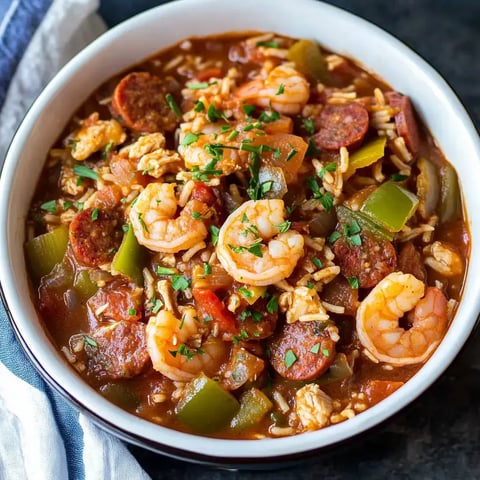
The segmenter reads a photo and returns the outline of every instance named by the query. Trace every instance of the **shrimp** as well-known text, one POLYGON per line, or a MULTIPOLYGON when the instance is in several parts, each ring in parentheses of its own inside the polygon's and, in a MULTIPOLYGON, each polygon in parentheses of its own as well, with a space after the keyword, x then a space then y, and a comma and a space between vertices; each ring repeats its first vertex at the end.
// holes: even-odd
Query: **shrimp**
POLYGON ((280 281, 290 276, 303 253, 304 240, 302 235, 295 231, 288 230, 288 225, 284 220, 284 201, 279 199, 248 201, 243 204, 229 216, 220 229, 216 249, 217 257, 226 271, 237 281, 256 286, 266 286, 280 281))
POLYGON ((171 310, 162 310, 155 316, 151 316, 146 327, 146 337, 147 349, 154 369, 174 381, 187 382, 203 371, 207 376, 214 376, 219 370, 221 365, 229 359, 229 348, 226 343, 217 338, 208 336, 202 343, 203 338, 208 335, 209 329, 201 323, 194 308, 188 307, 183 310, 182 318, 178 319, 171 310))
POLYGON ((361 343, 371 354, 376 359, 396 366, 400 366, 424 362, 439 344, 446 329, 448 320, 447 300, 442 292, 436 287, 425 287, 424 283, 412 275, 394 271, 378 283, 361 303, 357 313, 356 322, 356 328, 361 343), (413 326, 407 330, 399 326, 399 320, 405 313, 410 311, 409 320, 413 326))
POLYGON ((153 251, 167 253, 174 253, 191 248, 206 237, 208 232, 204 220, 210 215, 208 206, 197 200, 189 200, 178 216, 174 218, 177 213, 178 204, 175 194, 175 183, 161 183, 157 182, 149 184, 139 195, 131 208, 129 216, 137 241, 153 251))
POLYGON ((288 115, 294 115, 299 113, 306 104, 310 95, 310 89, 309 84, 305 77, 291 66, 283 64, 276 67, 270 71, 265 80, 253 80, 242 85, 236 90, 235 95, 242 100, 250 100, 256 105, 265 108, 269 107, 280 113, 288 115))
POLYGON ((423 253, 427 255, 425 259, 425 264, 441 274, 448 277, 454 276, 462 274, 464 267, 462 259, 453 246, 447 244, 439 241, 435 241, 431 245, 427 245, 423 250, 423 253))

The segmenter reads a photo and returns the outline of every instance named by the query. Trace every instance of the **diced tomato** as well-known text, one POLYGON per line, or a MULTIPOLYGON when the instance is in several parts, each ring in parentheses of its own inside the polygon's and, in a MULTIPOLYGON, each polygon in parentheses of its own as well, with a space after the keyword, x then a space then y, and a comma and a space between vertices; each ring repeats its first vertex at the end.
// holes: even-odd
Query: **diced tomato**
POLYGON ((211 67, 197 73, 196 78, 201 82, 210 80, 212 78, 221 78, 222 76, 222 72, 220 68, 216 67, 211 67))
POLYGON ((197 200, 204 203, 210 207, 213 206, 217 199, 213 190, 211 187, 202 182, 195 182, 191 196, 192 199, 197 200))
POLYGON ((393 393, 402 386, 404 385, 404 382, 398 381, 374 380, 369 380, 362 386, 361 390, 366 396, 368 400, 370 407, 378 403, 386 398, 393 393))
POLYGON ((220 332, 224 340, 231 340, 238 331, 233 313, 228 310, 225 305, 212 290, 204 289, 199 289, 193 288, 192 293, 198 308, 204 319, 207 317, 207 319, 217 324, 220 332))

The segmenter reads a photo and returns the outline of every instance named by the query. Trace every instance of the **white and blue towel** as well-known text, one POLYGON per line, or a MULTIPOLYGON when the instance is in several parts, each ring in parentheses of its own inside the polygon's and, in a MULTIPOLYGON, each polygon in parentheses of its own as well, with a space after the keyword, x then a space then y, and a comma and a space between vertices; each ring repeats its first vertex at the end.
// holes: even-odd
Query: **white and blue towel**
MULTIPOLYGON (((99 429, 86 417, 78 412, 46 384, 32 366, 17 342, 2 304, 0 305, 0 480, 116 480, 122 478, 133 480, 149 478, 121 441, 99 429)), ((29 107, 45 85, 64 63, 83 47, 104 31, 106 27, 96 13, 99 0, 0 0, 0 165, 2 164, 11 138, 29 107)))

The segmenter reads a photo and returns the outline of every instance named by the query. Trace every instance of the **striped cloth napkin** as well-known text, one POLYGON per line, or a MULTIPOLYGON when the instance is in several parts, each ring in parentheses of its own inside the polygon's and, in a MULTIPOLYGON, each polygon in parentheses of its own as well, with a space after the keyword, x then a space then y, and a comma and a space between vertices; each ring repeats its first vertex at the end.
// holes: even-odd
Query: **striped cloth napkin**
MULTIPOLYGON (((122 442, 98 428, 86 417, 74 409, 44 382, 29 362, 15 338, 3 306, 0 304, 0 433, 0 479, 11 480, 64 480, 115 480, 123 478, 133 480, 149 478, 122 442)), ((78 51, 106 29, 105 25, 97 14, 98 0, 0 0, 0 166, 3 162, 10 140, 28 108, 44 86, 61 66, 78 51)))

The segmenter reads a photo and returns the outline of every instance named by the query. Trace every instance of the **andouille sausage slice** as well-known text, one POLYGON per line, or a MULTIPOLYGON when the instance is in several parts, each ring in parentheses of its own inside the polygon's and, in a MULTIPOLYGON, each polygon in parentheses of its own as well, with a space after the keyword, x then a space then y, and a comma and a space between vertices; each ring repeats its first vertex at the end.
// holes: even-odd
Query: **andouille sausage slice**
POLYGON ((398 269, 404 273, 409 273, 413 275, 421 281, 425 282, 427 275, 423 260, 422 255, 412 242, 406 242, 399 252, 398 259, 398 269))
POLYGON ((341 147, 354 148, 359 146, 363 140, 368 130, 369 124, 369 119, 368 112, 364 106, 356 101, 351 103, 338 105, 326 105, 320 114, 318 122, 319 129, 313 138, 316 145, 320 148, 326 150, 339 150, 341 147))
POLYGON ((119 210, 111 209, 88 208, 78 213, 71 222, 69 229, 69 239, 73 254, 78 262, 85 266, 94 267, 107 263, 111 261, 123 238, 122 223, 122 214, 119 210))
POLYGON ((168 132, 172 131, 176 128, 178 121, 176 115, 169 106, 166 100, 165 96, 167 92, 163 81, 158 77, 146 72, 132 72, 124 77, 117 85, 113 93, 112 102, 111 107, 114 115, 120 117, 119 119, 128 127, 134 130, 145 132, 168 132))
POLYGON ((100 378, 112 380, 133 377, 139 374, 145 369, 149 362, 150 358, 146 348, 146 335, 145 324, 141 322, 120 321, 99 328, 89 335, 85 343, 85 352, 88 358, 88 370, 100 378))
POLYGON ((387 240, 377 240, 362 232, 360 235, 361 239, 361 245, 354 245, 346 238, 342 236, 334 243, 332 249, 336 258, 336 263, 340 266, 341 272, 346 278, 357 278, 361 288, 372 288, 386 276, 395 270, 397 262, 397 258, 395 249, 391 242, 387 240))
POLYGON ((410 152, 414 155, 418 154, 420 140, 419 137, 418 127, 411 102, 408 96, 400 94, 399 92, 392 91, 385 94, 389 104, 391 106, 399 111, 395 115, 395 122, 398 134, 404 138, 406 145, 410 152))
POLYGON ((274 335, 268 344, 270 353, 269 360, 276 372, 288 380, 301 381, 306 381, 315 379, 325 372, 331 364, 335 355, 335 343, 330 337, 329 333, 320 322, 313 321, 305 322, 297 321, 291 324, 283 325, 279 332, 274 335))

